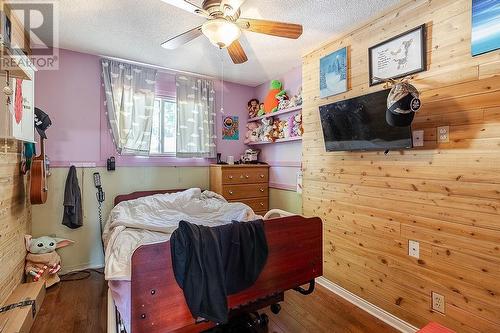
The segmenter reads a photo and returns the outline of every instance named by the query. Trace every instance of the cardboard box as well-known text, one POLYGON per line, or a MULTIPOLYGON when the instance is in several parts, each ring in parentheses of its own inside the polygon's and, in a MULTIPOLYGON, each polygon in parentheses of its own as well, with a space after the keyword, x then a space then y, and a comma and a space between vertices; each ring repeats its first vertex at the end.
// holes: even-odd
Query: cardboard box
POLYGON ((20 284, 12 293, 7 300, 1 307, 27 300, 35 300, 35 310, 33 314, 33 309, 31 305, 13 308, 7 311, 0 313, 0 333, 29 333, 32 325, 41 307, 45 294, 45 286, 44 282, 34 282, 32 283, 28 283, 20 284))

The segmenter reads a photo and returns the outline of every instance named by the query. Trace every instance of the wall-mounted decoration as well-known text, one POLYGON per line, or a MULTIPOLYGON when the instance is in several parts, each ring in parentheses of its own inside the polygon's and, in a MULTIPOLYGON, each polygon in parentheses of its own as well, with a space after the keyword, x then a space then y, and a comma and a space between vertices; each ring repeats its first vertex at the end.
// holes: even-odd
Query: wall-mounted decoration
POLYGON ((320 59, 320 97, 323 98, 339 94, 347 91, 347 46, 330 54, 320 59))
POLYGON ((223 140, 239 140, 239 117, 237 116, 223 116, 222 137, 223 140))
POLYGON ((472 55, 475 56, 495 50, 500 49, 500 5, 498 0, 472 0, 472 25, 471 48, 472 55))
POLYGON ((378 79, 394 79, 421 72, 426 70, 426 41, 425 24, 394 37, 388 40, 369 48, 369 74, 370 86, 384 82, 378 79))

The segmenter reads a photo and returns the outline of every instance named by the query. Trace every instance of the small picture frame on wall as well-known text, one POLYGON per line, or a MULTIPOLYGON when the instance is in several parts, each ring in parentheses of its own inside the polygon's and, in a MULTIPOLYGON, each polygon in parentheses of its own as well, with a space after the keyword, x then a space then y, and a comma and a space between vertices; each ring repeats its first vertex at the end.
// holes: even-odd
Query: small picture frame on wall
POLYGON ((369 79, 370 86, 385 82, 380 79, 395 79, 405 77, 405 76, 421 72, 426 70, 426 30, 425 24, 415 28, 369 48, 369 79))
POLYGON ((347 79, 348 81, 348 72, 347 68, 348 64, 348 51, 347 46, 320 59, 320 98, 324 98, 346 92, 348 88, 347 79))

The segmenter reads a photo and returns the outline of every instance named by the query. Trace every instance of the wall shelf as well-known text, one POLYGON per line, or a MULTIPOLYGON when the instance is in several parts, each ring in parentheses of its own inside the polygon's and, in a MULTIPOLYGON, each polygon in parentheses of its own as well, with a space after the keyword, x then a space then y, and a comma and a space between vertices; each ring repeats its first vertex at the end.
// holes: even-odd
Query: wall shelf
POLYGON ((301 110, 302 109, 302 105, 295 107, 281 110, 268 114, 261 116, 248 119, 247 123, 258 121, 265 118, 269 118, 272 117, 289 113, 301 110))
POLYGON ((287 142, 299 141, 302 140, 302 136, 297 136, 299 137, 292 137, 281 139, 277 139, 276 141, 272 142, 265 141, 257 142, 253 142, 246 144, 250 146, 258 145, 271 144, 287 142))

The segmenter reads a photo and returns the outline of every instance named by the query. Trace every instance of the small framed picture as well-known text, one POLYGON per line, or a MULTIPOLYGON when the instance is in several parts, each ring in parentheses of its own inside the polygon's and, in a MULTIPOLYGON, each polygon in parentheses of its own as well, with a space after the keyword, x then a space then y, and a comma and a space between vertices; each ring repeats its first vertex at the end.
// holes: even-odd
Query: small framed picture
POLYGON ((500 49, 500 6, 498 1, 486 0, 472 0, 472 22, 471 49, 472 55, 475 56, 500 49))
POLYGON ((370 86, 384 82, 383 79, 395 79, 427 70, 426 69, 426 35, 425 24, 369 48, 369 74, 370 86))
POLYGON ((347 82, 347 60, 347 46, 320 59, 320 98, 324 98, 346 92, 348 87, 347 82))

